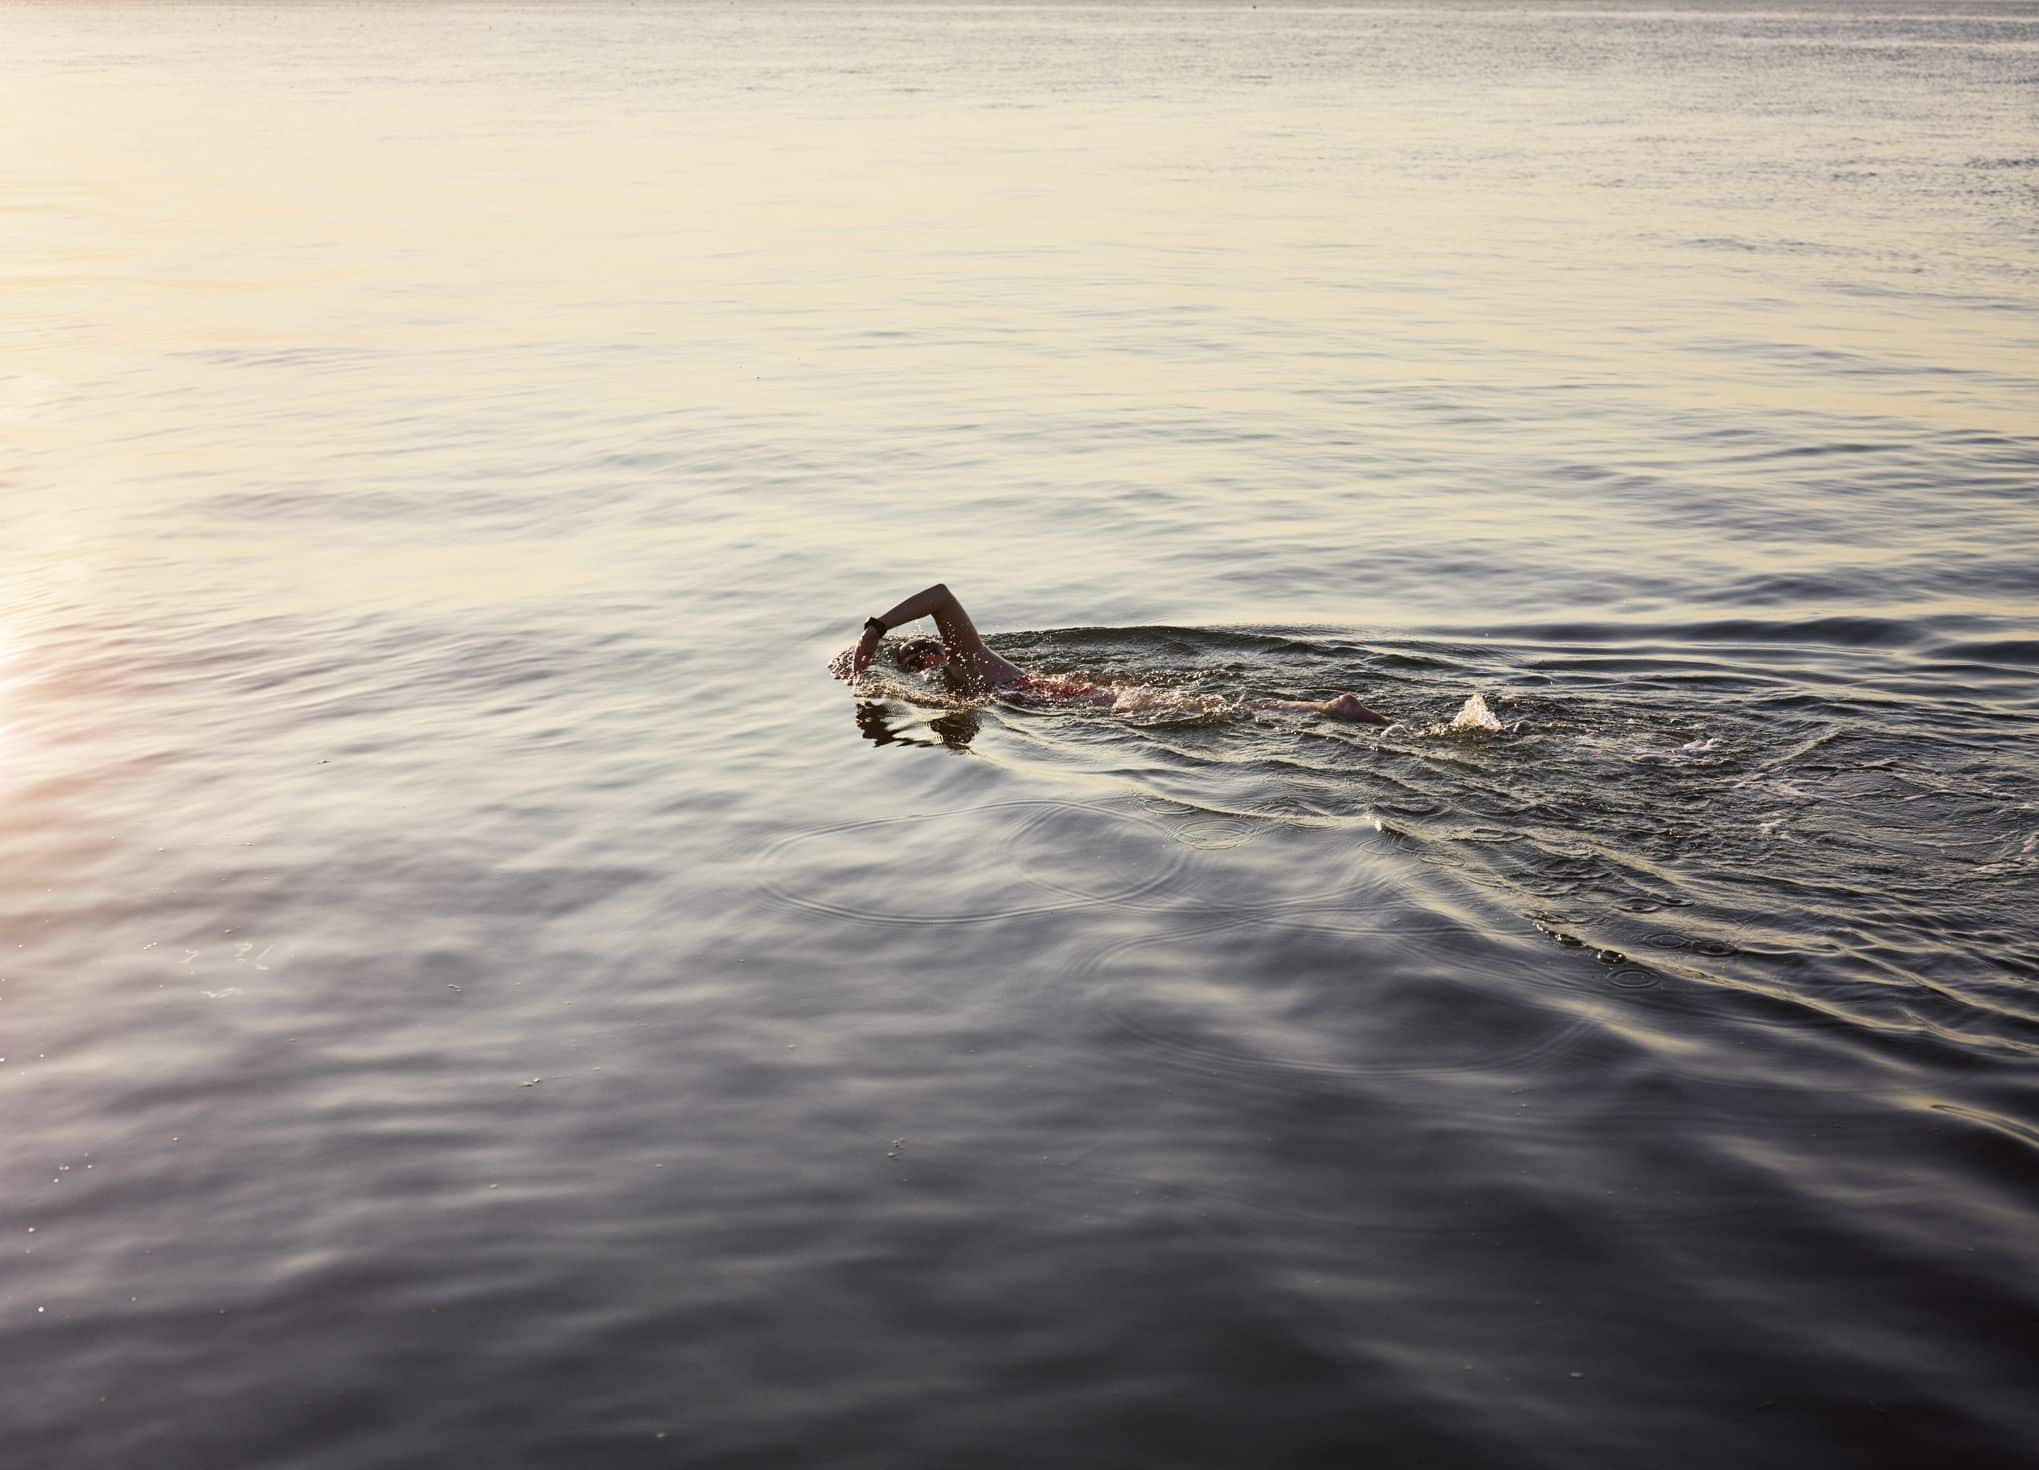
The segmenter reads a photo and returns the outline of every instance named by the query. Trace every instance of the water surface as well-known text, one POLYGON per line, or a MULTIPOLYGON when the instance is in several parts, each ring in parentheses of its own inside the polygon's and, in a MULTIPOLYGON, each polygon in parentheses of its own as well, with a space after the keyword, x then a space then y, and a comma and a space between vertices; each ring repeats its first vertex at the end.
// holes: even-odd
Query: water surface
POLYGON ((101 4, 0 4, 0 446, 0 1232, 0 1422, 21 1464, 1751 1464, 2016 1463, 2034 1444, 2039 871, 2039 513, 2039 8, 2024 3, 1485 7, 101 4), (942 578, 1015 662, 1130 690, 1117 711, 960 702, 901 678, 849 691, 824 668, 864 617, 942 578), (1379 732, 1240 708, 1349 689, 1401 721, 1379 732))

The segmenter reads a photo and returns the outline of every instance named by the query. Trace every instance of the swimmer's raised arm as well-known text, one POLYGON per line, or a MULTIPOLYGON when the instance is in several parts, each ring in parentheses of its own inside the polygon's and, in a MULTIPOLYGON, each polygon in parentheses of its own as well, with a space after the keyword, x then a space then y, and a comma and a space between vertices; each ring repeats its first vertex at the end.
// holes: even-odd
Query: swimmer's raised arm
MULTIPOLYGON (((838 677, 849 678, 864 674, 884 636, 900 626, 931 615, 941 636, 942 652, 936 653, 922 639, 918 646, 908 645, 913 661, 901 665, 917 673, 940 666, 952 687, 977 694, 998 690, 1028 691, 1052 700, 1113 703, 1112 685, 1104 689, 1067 680, 1039 681, 988 647, 964 607, 944 583, 936 583, 868 621, 844 671, 841 655, 830 665, 838 677)), ((1251 707, 1292 711, 1346 721, 1384 726, 1394 722, 1348 693, 1327 701, 1253 701, 1251 707)))
POLYGON ((926 616, 933 616, 940 635, 952 658, 973 662, 979 654, 987 652, 982 639, 962 605, 942 582, 905 599, 883 614, 868 621, 853 658, 853 672, 862 673, 869 664, 873 653, 884 634, 901 625, 926 616))

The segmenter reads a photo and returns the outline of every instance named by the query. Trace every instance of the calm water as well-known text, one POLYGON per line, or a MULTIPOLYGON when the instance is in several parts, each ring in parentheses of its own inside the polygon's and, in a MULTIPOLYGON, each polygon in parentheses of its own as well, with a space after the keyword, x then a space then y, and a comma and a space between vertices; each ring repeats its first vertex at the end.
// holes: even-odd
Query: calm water
POLYGON ((524 4, 28 5, 0 4, 0 709, 0 1457, 20 1466, 826 1465, 1972 1465, 2020 1462, 2039 1441, 2039 509, 2039 4, 1309 8, 524 4), (1015 661, 1121 685, 1118 712, 960 706, 900 677, 850 692, 823 667, 869 614, 942 578, 1015 661), (1350 690, 1401 718, 1384 732, 1250 713, 1240 702, 1350 690))

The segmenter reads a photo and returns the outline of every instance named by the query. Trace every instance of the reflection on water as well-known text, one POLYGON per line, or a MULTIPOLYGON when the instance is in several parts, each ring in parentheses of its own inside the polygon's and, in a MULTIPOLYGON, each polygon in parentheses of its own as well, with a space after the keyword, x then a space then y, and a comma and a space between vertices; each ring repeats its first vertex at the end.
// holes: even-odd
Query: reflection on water
POLYGON ((782 1464, 2002 1464, 2030 1453, 2039 944, 2033 279, 2033 6, 1238 7, 0 4, 0 1105, 5 1107, 0 1409, 11 1460, 38 1465, 782 1464), (956 699, 908 679, 850 694, 820 667, 871 611, 941 578, 1026 669, 1116 690, 1111 708, 956 699), (1398 719, 1384 731, 1254 707, 1349 690, 1398 719))
POLYGON ((948 710, 926 718, 910 706, 871 700, 859 700, 854 708, 858 728, 872 744, 939 745, 960 753, 968 750, 979 730, 979 720, 974 710, 948 710))

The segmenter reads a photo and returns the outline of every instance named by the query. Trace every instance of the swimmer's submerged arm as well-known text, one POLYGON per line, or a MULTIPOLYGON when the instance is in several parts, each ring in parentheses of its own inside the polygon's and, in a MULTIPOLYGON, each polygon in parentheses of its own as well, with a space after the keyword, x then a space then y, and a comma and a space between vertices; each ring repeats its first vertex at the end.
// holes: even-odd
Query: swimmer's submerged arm
MULTIPOLYGON (((943 642, 952 657, 969 660, 986 651, 983 641, 963 606, 943 583, 937 583, 897 604, 878 618, 887 631, 925 616, 932 616, 943 642)), ((853 663, 854 671, 861 673, 867 666, 882 634, 877 628, 867 628, 858 645, 853 663)))

